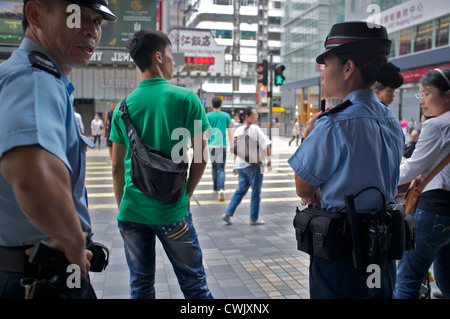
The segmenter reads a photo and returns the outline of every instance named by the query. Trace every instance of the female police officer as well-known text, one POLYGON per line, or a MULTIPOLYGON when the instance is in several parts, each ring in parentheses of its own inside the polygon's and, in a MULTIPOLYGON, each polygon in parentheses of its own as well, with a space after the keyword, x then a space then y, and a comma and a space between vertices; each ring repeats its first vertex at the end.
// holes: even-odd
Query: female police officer
MULTIPOLYGON (((326 65, 326 69, 321 75, 323 92, 326 98, 341 98, 343 103, 312 119, 313 129, 288 162, 296 173, 295 178, 297 194, 304 200, 312 199, 316 190, 320 187, 322 208, 333 213, 345 206, 344 195, 357 193, 367 187, 378 187, 384 194, 387 201, 393 199, 397 188, 404 138, 399 122, 388 108, 381 104, 370 87, 374 82, 389 83, 393 77, 399 77, 398 68, 386 62, 391 44, 384 27, 369 28, 365 22, 345 22, 333 25, 325 43, 325 51, 316 58, 317 63, 326 65)), ((367 284, 368 272, 355 270, 353 266, 352 256, 349 252, 334 260, 328 260, 312 256, 310 270, 310 298, 391 298, 395 275, 395 263, 391 260, 381 272, 380 282, 381 288, 369 289, 367 284)), ((355 203, 357 213, 369 213, 378 211, 382 205, 380 194, 375 191, 366 191, 356 198, 355 203)))

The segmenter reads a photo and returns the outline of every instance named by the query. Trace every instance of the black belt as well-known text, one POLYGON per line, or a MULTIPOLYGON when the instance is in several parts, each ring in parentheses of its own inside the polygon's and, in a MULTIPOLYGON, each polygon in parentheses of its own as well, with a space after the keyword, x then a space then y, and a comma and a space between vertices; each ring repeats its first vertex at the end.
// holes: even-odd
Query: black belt
POLYGON ((25 253, 25 250, 30 247, 8 248, 0 247, 0 271, 18 273, 23 273, 26 265, 28 265, 28 257, 25 253))

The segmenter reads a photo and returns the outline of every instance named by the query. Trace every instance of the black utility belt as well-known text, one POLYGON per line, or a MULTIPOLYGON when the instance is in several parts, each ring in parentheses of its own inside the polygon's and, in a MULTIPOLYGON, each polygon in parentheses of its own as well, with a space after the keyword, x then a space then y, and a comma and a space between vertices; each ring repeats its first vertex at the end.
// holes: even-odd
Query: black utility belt
MULTIPOLYGON (((0 271, 15 273, 23 273, 30 268, 30 264, 38 266, 45 266, 38 264, 42 261, 30 260, 29 256, 25 253, 26 249, 34 247, 32 246, 24 246, 22 247, 0 247, 0 271)), ((89 249, 94 253, 90 262, 91 266, 90 271, 95 272, 102 272, 107 266, 109 262, 109 249, 100 243, 94 242, 89 249)), ((44 251, 46 255, 43 256, 51 258, 56 255, 61 256, 65 258, 63 254, 52 247, 48 246, 49 250, 44 250, 41 248, 37 251, 38 255, 44 251)), ((38 242, 36 245, 43 242, 38 242)), ((39 247, 44 247, 43 245, 39 247)), ((36 256, 34 255, 30 257, 36 256)))
POLYGON ((297 241, 297 249, 315 257, 331 260, 335 260, 344 256, 352 256, 355 269, 366 269, 369 264, 378 264, 382 270, 386 265, 388 260, 401 259, 405 250, 413 249, 415 240, 415 225, 412 216, 404 214, 404 204, 389 204, 375 214, 356 214, 354 210, 352 212, 347 209, 345 213, 341 212, 329 212, 318 206, 309 206, 301 211, 297 208, 295 217, 293 222, 297 241))

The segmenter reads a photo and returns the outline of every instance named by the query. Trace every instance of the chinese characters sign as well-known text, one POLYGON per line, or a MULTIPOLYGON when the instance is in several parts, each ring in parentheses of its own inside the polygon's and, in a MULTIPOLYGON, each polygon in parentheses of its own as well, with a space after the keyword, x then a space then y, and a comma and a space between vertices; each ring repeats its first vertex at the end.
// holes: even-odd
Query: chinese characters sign
POLYGON ((172 45, 172 49, 174 53, 183 53, 185 58, 183 66, 177 66, 181 73, 192 72, 200 72, 203 76, 206 73, 210 73, 216 76, 217 73, 224 74, 225 66, 225 46, 219 46, 211 34, 210 30, 182 28, 175 28, 170 31, 169 35, 172 45))

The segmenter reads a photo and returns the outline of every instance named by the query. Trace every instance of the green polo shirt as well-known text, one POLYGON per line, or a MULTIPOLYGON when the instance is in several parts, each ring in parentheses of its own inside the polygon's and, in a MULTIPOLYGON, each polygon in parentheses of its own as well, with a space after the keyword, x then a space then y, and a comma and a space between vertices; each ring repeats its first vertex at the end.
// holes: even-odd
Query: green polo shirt
MULTIPOLYGON (((186 151, 189 140, 195 136, 210 128, 205 112, 197 95, 190 90, 172 85, 166 79, 156 78, 142 81, 139 85, 126 99, 131 121, 143 142, 167 154, 172 154, 172 149, 178 150, 181 156, 184 149, 186 151)), ((125 160, 125 185, 118 218, 120 220, 146 224, 163 225, 173 223, 187 216, 188 212, 187 208, 189 199, 186 189, 182 198, 178 203, 168 204, 149 197, 144 194, 132 183, 130 174, 131 166, 130 152, 127 152, 125 160)), ((117 143, 125 144, 129 150, 129 141, 124 123, 119 114, 119 104, 113 114, 110 140, 117 143)))
POLYGON ((212 111, 207 114, 208 120, 212 128, 209 132, 209 146, 220 146, 227 147, 226 138, 226 133, 227 125, 231 123, 231 116, 227 113, 223 111, 212 111))

